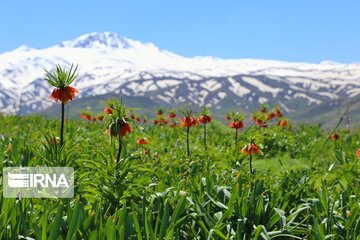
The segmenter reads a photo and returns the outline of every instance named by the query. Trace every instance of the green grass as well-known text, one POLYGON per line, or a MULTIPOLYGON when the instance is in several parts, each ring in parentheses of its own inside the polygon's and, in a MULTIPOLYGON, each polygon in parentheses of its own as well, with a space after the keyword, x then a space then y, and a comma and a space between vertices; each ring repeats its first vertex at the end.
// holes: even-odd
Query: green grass
POLYGON ((105 123, 91 123, 69 119, 65 124, 65 147, 61 149, 53 138, 59 134, 59 121, 46 119, 39 116, 15 117, 0 117, 0 162, 2 167, 17 166, 72 166, 75 170, 75 196, 71 199, 7 199, 0 196, 0 239, 17 239, 22 236, 38 239, 322 239, 357 239, 360 234, 360 159, 355 156, 356 149, 360 147, 360 130, 349 133, 339 131, 340 139, 336 144, 326 141, 328 134, 318 126, 308 125, 292 125, 284 130, 275 125, 264 130, 253 127, 239 131, 239 141, 235 150, 233 130, 219 122, 208 124, 208 151, 204 151, 201 126, 190 129, 190 158, 186 153, 186 137, 184 128, 171 129, 167 127, 131 123, 134 131, 124 138, 125 145, 121 161, 116 165, 117 143, 104 133, 106 127, 105 123), (252 138, 263 152, 253 156, 254 175, 249 173, 249 156, 240 153, 241 148, 252 138), (136 145, 134 141, 142 137, 148 138, 149 142, 145 147, 136 145), (144 148, 151 151, 149 155, 144 154, 144 148))
POLYGON ((308 160, 303 158, 296 159, 290 158, 287 156, 283 156, 281 157, 275 157, 267 159, 263 159, 257 160, 255 159, 253 164, 255 169, 259 171, 271 172, 273 174, 279 175, 283 174, 284 171, 294 171, 309 170, 310 168, 310 164, 308 160))

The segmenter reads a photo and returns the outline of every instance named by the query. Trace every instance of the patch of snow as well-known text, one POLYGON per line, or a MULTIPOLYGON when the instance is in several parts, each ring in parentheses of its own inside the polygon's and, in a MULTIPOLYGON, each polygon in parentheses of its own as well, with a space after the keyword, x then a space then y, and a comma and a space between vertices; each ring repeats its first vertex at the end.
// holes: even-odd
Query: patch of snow
POLYGON ((131 83, 127 84, 127 88, 131 89, 136 94, 150 91, 154 91, 158 89, 154 83, 154 81, 153 80, 149 80, 141 83, 139 82, 129 82, 131 83))
POLYGON ((234 79, 230 77, 228 79, 229 83, 230 81, 231 86, 230 90, 235 94, 240 97, 244 97, 243 96, 250 93, 251 91, 248 89, 244 87, 234 79))
POLYGON ((331 99, 339 99, 339 95, 338 97, 337 95, 330 92, 319 92, 318 90, 317 94, 321 96, 327 97, 331 99))
POLYGON ((242 76, 242 80, 256 87, 262 92, 267 92, 271 93, 275 98, 278 94, 278 93, 282 91, 284 89, 278 88, 274 88, 269 86, 265 84, 259 80, 255 78, 251 77, 245 77, 247 76, 243 77, 242 76))
POLYGON ((291 110, 284 104, 280 101, 279 102, 280 107, 286 111, 287 112, 291 112, 291 110))
POLYGON ((260 104, 264 104, 268 102, 268 99, 264 97, 259 97, 258 101, 260 104))
POLYGON ((171 102, 171 98, 161 95, 157 95, 157 99, 158 98, 163 101, 167 103, 170 103, 171 102))
POLYGON ((302 98, 307 100, 308 101, 308 105, 311 105, 312 103, 317 104, 319 104, 323 101, 318 100, 314 98, 310 97, 303 93, 297 93, 293 95, 293 98, 302 98))
POLYGON ((219 92, 218 95, 221 99, 224 99, 226 96, 226 92, 219 92))
POLYGON ((348 91, 347 90, 347 95, 348 93, 349 97, 353 98, 358 95, 360 95, 360 89, 352 89, 348 91))
POLYGON ((215 91, 219 89, 220 87, 221 89, 222 84, 215 80, 215 79, 211 79, 204 82, 199 85, 209 91, 215 91))
POLYGON ((156 83, 159 87, 164 88, 171 87, 177 85, 181 83, 181 81, 177 80, 170 79, 168 80, 164 80, 156 81, 156 83))

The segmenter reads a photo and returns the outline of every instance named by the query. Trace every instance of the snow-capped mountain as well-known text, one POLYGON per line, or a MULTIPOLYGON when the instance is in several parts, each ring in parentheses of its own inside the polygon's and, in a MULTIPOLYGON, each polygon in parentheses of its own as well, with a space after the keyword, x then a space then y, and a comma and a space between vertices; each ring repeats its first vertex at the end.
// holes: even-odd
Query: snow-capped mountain
POLYGON ((31 113, 44 110, 54 104, 48 98, 52 89, 45 80, 45 69, 54 69, 56 64, 69 66, 73 63, 78 64, 80 75, 73 85, 80 91, 79 99, 112 93, 127 96, 141 96, 158 104, 177 105, 189 102, 200 106, 204 105, 217 109, 229 106, 246 110, 257 108, 261 103, 278 104, 286 111, 291 112, 322 105, 330 107, 339 104, 338 102, 360 96, 360 64, 343 64, 331 62, 323 62, 319 64, 282 62, 277 61, 246 59, 221 59, 210 57, 201 57, 187 58, 159 48, 152 43, 144 43, 126 38, 114 33, 105 32, 85 34, 74 40, 66 41, 51 47, 43 49, 36 49, 25 46, 0 55, 0 112, 9 114, 18 112, 21 105, 21 113, 31 113))

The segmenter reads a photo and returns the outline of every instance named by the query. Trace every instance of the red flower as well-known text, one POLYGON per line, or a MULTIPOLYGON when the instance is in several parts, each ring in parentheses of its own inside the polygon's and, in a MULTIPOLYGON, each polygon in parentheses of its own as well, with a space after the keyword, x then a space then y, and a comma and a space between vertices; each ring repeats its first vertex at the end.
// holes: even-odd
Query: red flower
POLYGON ((227 119, 225 120, 231 120, 231 116, 229 115, 228 114, 225 118, 227 119))
POLYGON ((128 133, 132 132, 131 126, 127 123, 123 122, 120 126, 120 128, 119 132, 114 131, 112 130, 114 129, 110 130, 114 132, 110 132, 109 128, 109 126, 105 131, 106 134, 110 134, 111 133, 112 136, 115 137, 120 133, 120 136, 123 137, 128 133))
POLYGON ((141 122, 141 118, 140 117, 136 117, 136 121, 139 122, 141 122))
POLYGON ((74 99, 76 94, 79 93, 78 90, 70 86, 68 86, 64 89, 58 88, 54 89, 50 96, 50 99, 52 99, 56 101, 59 101, 63 103, 67 103, 69 101, 74 99))
POLYGON ((278 109, 276 109, 275 113, 275 117, 282 117, 282 114, 280 110, 278 109))
POLYGON ((255 143, 250 143, 252 144, 247 144, 242 148, 241 152, 244 154, 256 154, 260 152, 260 150, 256 145, 255 143))
POLYGON ((112 114, 112 110, 108 107, 105 107, 104 112, 106 114, 112 114))
POLYGON ((268 120, 271 120, 276 117, 276 114, 274 113, 269 113, 268 116, 268 120))
POLYGON ((358 151, 355 152, 355 154, 359 159, 360 157, 360 148, 356 150, 358 151))
POLYGON ((261 127, 267 127, 267 124, 261 120, 257 119, 255 119, 255 123, 261 127))
POLYGON ((82 114, 81 117, 82 119, 89 120, 89 121, 93 120, 93 117, 91 115, 87 114, 82 114))
POLYGON ((198 126, 198 123, 196 119, 194 117, 193 119, 192 117, 191 122, 193 126, 198 126))
POLYGON ((266 113, 267 112, 266 108, 262 108, 264 107, 260 108, 260 110, 259 111, 263 113, 266 113))
POLYGON ((193 117, 182 117, 181 120, 182 121, 181 124, 182 126, 187 127, 196 126, 197 124, 196 118, 195 120, 193 117))
POLYGON ((148 142, 146 138, 143 138, 136 140, 136 144, 140 145, 144 145, 148 144, 148 142))
POLYGON ((154 125, 157 125, 158 124, 158 120, 156 119, 154 119, 153 122, 154 125))
POLYGON ((128 133, 130 133, 132 131, 131 126, 127 123, 122 123, 120 127, 120 133, 121 137, 123 137, 128 133))
POLYGON ((333 133, 332 135, 331 133, 330 139, 333 141, 337 141, 339 139, 339 135, 335 133, 333 133))
POLYGON ((175 118, 177 116, 176 113, 172 112, 171 111, 168 115, 169 118, 175 118))
POLYGON ((242 121, 236 120, 234 121, 230 123, 229 122, 229 127, 231 128, 238 129, 243 128, 245 125, 242 121))
POLYGON ((81 118, 87 120, 88 119, 88 115, 86 114, 81 114, 81 118))
POLYGON ((100 116, 96 118, 100 121, 102 121, 104 117, 102 116, 100 116))
POLYGON ((161 125, 165 125, 169 122, 168 121, 166 118, 162 117, 163 118, 160 118, 158 123, 161 125))
POLYGON ((211 122, 212 120, 211 116, 201 116, 198 118, 198 122, 203 123, 203 124, 211 122))
POLYGON ((158 117, 159 116, 163 115, 163 110, 159 109, 157 112, 158 117))
POLYGON ((282 120, 278 122, 278 126, 279 125, 283 127, 286 127, 288 124, 289 123, 285 120, 282 120))

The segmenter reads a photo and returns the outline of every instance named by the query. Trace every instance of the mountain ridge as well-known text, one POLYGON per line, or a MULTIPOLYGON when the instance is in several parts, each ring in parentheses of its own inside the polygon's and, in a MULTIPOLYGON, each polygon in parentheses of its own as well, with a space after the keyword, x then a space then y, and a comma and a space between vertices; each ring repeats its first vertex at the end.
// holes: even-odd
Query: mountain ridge
POLYGON ((225 108, 240 107, 246 111, 253 110, 263 102, 272 105, 279 104, 289 114, 320 106, 331 108, 349 99, 360 96, 360 63, 347 64, 324 61, 318 64, 308 63, 297 63, 269 60, 243 59, 227 59, 215 58, 210 56, 187 58, 160 48, 151 43, 144 43, 121 36, 115 33, 105 32, 85 34, 73 40, 62 42, 49 48, 39 49, 23 46, 13 51, 0 54, 0 112, 10 114, 18 113, 21 102, 21 112, 25 114, 40 112, 48 108, 53 104, 48 98, 51 88, 44 79, 45 73, 44 69, 53 69, 56 64, 69 66, 73 63, 78 63, 80 74, 74 85, 80 92, 79 99, 108 94, 115 94, 150 99, 160 105, 180 105, 189 102, 195 105, 211 107, 215 110, 225 108))

